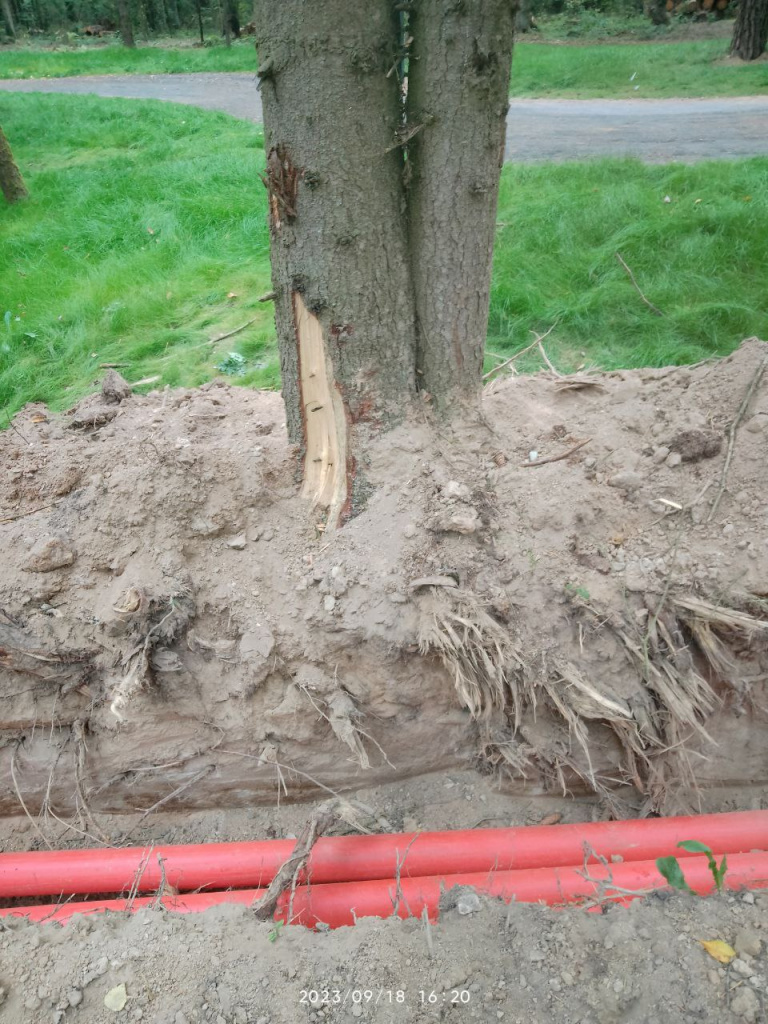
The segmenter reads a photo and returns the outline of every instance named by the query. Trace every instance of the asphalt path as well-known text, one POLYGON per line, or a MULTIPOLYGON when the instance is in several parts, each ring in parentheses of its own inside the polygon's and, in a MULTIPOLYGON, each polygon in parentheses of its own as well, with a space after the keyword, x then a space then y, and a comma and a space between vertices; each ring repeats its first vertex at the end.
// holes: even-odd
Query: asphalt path
MULTIPOLYGON (((597 157, 633 156, 648 163, 689 162, 713 159, 731 159, 768 154, 768 96, 713 99, 609 100, 515 99, 510 103, 505 160, 524 162, 579 160, 597 157)), ((262 108, 255 75, 248 73, 196 73, 190 74, 103 76, 0 81, 0 90, 19 92, 41 92, 161 100, 225 112, 239 118, 261 124, 262 108)))

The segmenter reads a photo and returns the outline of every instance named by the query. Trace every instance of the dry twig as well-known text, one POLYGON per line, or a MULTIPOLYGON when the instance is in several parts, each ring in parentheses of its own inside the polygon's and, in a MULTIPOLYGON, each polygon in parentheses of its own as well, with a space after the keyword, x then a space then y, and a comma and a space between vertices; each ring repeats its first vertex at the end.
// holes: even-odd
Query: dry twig
POLYGON ((263 897, 254 904, 252 908, 257 919, 263 921, 272 921, 279 900, 284 891, 290 887, 291 891, 289 910, 289 921, 292 910, 293 898, 300 873, 304 870, 314 844, 337 817, 337 801, 330 801, 316 808, 298 839, 291 855, 279 868, 263 897))
POLYGON ((39 506, 32 509, 9 516, 0 519, 0 525, 12 522, 22 518, 53 507, 61 503, 64 499, 62 498, 42 506, 39 506))
MULTIPOLYGON (((210 339, 209 344, 215 344, 233 336, 243 331, 257 320, 259 317, 254 317, 239 327, 226 333, 210 339)), ((257 301, 267 301, 268 296, 264 296, 257 301)))
POLYGON ((643 293, 638 284, 631 269, 617 251, 616 258, 628 275, 634 287, 642 300, 652 311, 656 315, 664 317, 664 314, 654 304, 649 301, 643 293))
POLYGON ((768 354, 767 352, 755 371, 736 415, 728 429, 728 445, 721 475, 720 484, 709 513, 706 522, 710 522, 716 514, 720 501, 725 490, 728 474, 733 455, 736 435, 739 425, 747 410, 752 397, 768 364, 768 354))
POLYGON ((535 467, 564 460, 590 442, 592 438, 588 438, 579 442, 570 449, 563 453, 557 455, 522 463, 521 466, 526 467, 535 467))
POLYGON ((530 332, 535 335, 535 341, 519 351, 483 375, 482 380, 485 381, 496 373, 510 365, 520 357, 533 349, 537 347, 541 348, 541 342, 548 337, 557 325, 556 321, 543 335, 539 335, 534 331, 530 332))

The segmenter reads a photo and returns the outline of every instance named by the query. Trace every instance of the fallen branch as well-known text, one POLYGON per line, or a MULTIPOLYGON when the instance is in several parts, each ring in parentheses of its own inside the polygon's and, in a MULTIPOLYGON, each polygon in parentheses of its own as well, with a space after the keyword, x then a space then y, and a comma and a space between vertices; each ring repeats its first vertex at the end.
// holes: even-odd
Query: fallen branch
POLYGON ((519 351, 483 375, 482 380, 485 381, 502 369, 507 367, 520 357, 538 346, 540 347, 542 341, 548 337, 557 325, 557 320, 544 335, 539 335, 534 331, 530 332, 535 335, 535 341, 519 351))
POLYGON ((727 479, 734 450, 736 434, 740 423, 744 416, 754 393, 768 364, 768 353, 766 353, 756 370, 752 378, 736 415, 728 429, 728 445, 721 475, 720 484, 709 513, 706 522, 710 522, 716 513, 721 499, 726 487, 727 479))
POLYGON ((263 302, 272 301, 276 298, 277 293, 274 291, 270 291, 265 293, 257 298, 257 301, 261 303, 263 302))
POLYGON ((614 253, 618 261, 628 275, 634 287, 642 300, 652 311, 656 315, 664 317, 664 313, 648 300, 640 288, 634 276, 633 272, 618 252, 614 253))
POLYGON ((522 466, 527 468, 540 466, 564 460, 590 442, 592 438, 589 438, 579 442, 569 450, 561 454, 523 463, 522 466))
MULTIPOLYGON (((254 317, 239 327, 231 331, 211 339, 210 339, 209 344, 215 344, 233 336, 243 331, 258 319, 258 317, 254 317)), ((268 295, 258 300, 259 301, 267 301, 268 295)))
POLYGON ((281 896, 290 886, 291 892, 289 915, 292 910, 293 897, 300 873, 305 867, 314 845, 337 817, 337 802, 333 800, 321 805, 312 815, 297 841, 292 854, 279 868, 263 897, 255 903, 252 908, 257 919, 263 921, 273 920, 276 907, 281 896))
POLYGON ((98 368, 109 369, 116 369, 129 367, 131 364, 127 362, 113 362, 109 363, 100 363, 98 368))

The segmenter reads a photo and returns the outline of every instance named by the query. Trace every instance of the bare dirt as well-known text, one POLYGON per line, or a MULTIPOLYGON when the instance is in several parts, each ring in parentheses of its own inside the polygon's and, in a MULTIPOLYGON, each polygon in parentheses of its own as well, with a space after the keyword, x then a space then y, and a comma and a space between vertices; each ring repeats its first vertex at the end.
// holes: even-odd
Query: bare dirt
MULTIPOLYGON (((214 382, 199 389, 135 395, 113 374, 66 415, 28 405, 0 437, 0 700, 2 849, 295 836, 325 788, 350 792, 362 827, 382 831, 580 820, 672 810, 758 808, 768 804, 768 746, 765 729, 767 569, 768 346, 752 339, 727 359, 685 368, 560 377, 551 372, 489 384, 479 419, 435 431, 429 407, 381 440, 360 472, 354 516, 338 531, 298 496, 296 453, 287 445, 280 397, 214 382)), ((705 900, 655 898, 600 914, 481 903, 470 916, 447 908, 428 936, 422 922, 371 921, 328 934, 258 924, 247 910, 228 908, 180 919, 157 911, 39 927, 6 921, 0 934, 0 1018, 16 1022, 144 1020, 166 1024, 279 1024, 284 1021, 453 1019, 577 1022, 765 1021, 767 897, 744 894, 705 900), (734 943, 740 957, 725 969, 697 941, 713 937, 734 943), (120 1012, 105 1008, 104 996, 124 983, 127 1002, 120 1012), (304 992, 328 988, 331 1005, 312 1005, 304 992)))
POLYGON ((427 935, 423 922, 364 919, 354 927, 323 933, 259 924, 246 908, 227 907, 184 918, 149 909, 131 917, 78 918, 66 927, 12 922, 0 935, 0 982, 5 994, 0 1019, 27 1024, 100 1024, 107 1021, 143 1021, 155 1024, 293 1024, 297 1021, 382 1022, 468 1020, 514 1024, 618 1024, 623 1021, 650 1024, 757 1024, 765 1019, 768 896, 747 897, 647 899, 602 915, 480 901, 474 914, 445 910, 427 935), (709 956, 698 941, 716 938, 733 943, 739 955, 726 969, 709 956), (123 1010, 107 1010, 105 999, 116 988, 123 1010))
POLYGON ((764 343, 751 341, 727 359, 693 367, 562 378, 551 373, 494 383, 486 389, 482 419, 435 432, 430 411, 380 438, 358 474, 351 519, 335 531, 298 494, 296 454, 287 446, 281 397, 214 382, 199 389, 128 395, 116 374, 63 417, 29 405, 0 437, 1 532, 5 560, 0 588, 1 810, 16 814, 22 800, 37 813, 78 814, 90 833, 89 814, 161 807, 241 806, 318 796, 318 786, 345 791, 472 764, 504 775, 508 792, 595 791, 614 813, 690 809, 702 787, 768 782, 765 712, 768 534, 765 511, 768 398, 764 343))
MULTIPOLYGON (((583 160, 595 157, 635 157, 649 163, 690 162, 717 159, 731 159, 768 154, 768 96, 706 99, 614 100, 546 99, 513 99, 510 103, 504 160, 515 162, 583 160)), ((225 112, 246 120, 262 123, 261 100, 254 73, 195 73, 189 74, 102 76, 0 81, 0 90, 19 92, 41 92, 161 100, 225 112)))

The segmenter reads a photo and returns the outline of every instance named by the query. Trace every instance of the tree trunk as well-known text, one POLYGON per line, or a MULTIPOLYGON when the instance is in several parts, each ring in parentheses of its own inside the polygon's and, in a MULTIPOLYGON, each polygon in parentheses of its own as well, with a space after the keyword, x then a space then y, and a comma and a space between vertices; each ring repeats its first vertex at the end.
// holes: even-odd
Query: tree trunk
POLYGON ((28 197, 28 191, 21 174, 16 164, 8 140, 0 126, 0 187, 8 203, 15 203, 28 197))
POLYGON ((405 224, 401 151, 394 137, 402 115, 397 75, 387 75, 396 57, 395 21, 389 0, 357 5, 344 0, 258 0, 257 38, 267 151, 266 183, 269 193, 275 311, 289 436, 304 453, 304 495, 331 509, 329 520, 348 519, 363 496, 366 435, 402 420, 415 392, 415 328, 405 224))
POLYGON ((14 39, 16 38, 16 34, 15 21, 13 16, 13 12, 11 7, 10 0, 0 0, 0 11, 1 9, 6 32, 8 36, 14 39))
POLYGON ((119 32, 124 46, 131 48, 135 48, 135 44, 130 9, 130 0, 117 0, 117 8, 119 32))
POLYGON ((413 17, 413 35, 408 84, 409 132, 419 129, 409 144, 408 161, 412 171, 409 202, 411 260, 417 312, 419 380, 439 409, 477 394, 480 388, 487 325, 498 188, 503 157, 516 3, 505 0, 484 0, 483 4, 438 0, 418 0, 413 17))
POLYGON ((768 0, 740 0, 735 22, 730 54, 744 60, 751 61, 757 59, 765 52, 768 41, 768 0))
POLYGON ((515 34, 527 33, 534 25, 534 21, 532 11, 532 0, 520 0, 515 19, 515 34))

